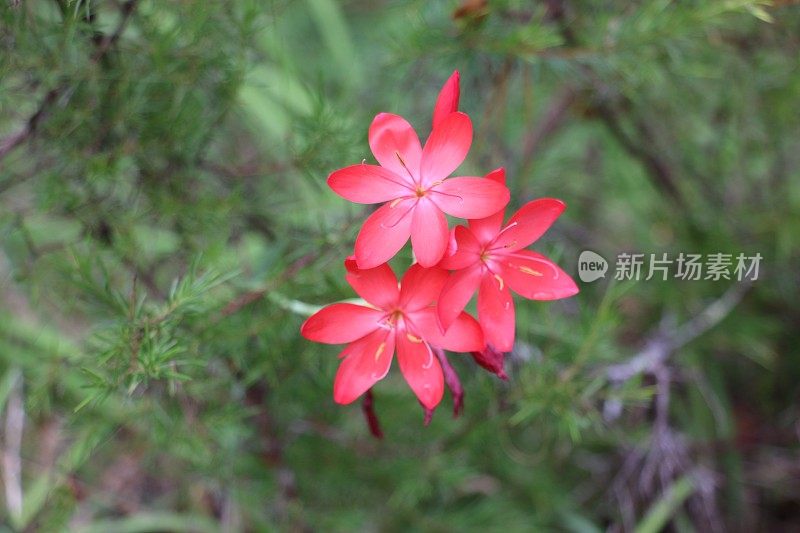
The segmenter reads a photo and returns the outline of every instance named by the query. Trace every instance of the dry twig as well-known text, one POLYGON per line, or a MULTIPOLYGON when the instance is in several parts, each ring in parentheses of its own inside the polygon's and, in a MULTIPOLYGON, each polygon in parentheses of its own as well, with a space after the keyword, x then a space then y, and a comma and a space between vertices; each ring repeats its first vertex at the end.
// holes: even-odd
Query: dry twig
POLYGON ((21 450, 25 416, 23 403, 22 374, 18 369, 11 369, 14 374, 12 388, 7 401, 6 416, 4 428, 2 458, 4 489, 6 504, 10 517, 21 518, 23 507, 23 496, 21 484, 21 450))

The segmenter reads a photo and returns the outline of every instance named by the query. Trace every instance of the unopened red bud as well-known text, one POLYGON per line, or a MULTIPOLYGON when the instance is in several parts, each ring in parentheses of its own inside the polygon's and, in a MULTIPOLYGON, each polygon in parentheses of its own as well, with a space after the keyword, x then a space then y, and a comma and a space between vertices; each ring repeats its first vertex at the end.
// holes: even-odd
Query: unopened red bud
POLYGON ((504 380, 508 380, 508 377, 504 370, 504 364, 505 354, 495 349, 491 345, 487 345, 483 351, 479 352, 470 352, 475 361, 482 367, 490 372, 495 374, 500 378, 504 380))

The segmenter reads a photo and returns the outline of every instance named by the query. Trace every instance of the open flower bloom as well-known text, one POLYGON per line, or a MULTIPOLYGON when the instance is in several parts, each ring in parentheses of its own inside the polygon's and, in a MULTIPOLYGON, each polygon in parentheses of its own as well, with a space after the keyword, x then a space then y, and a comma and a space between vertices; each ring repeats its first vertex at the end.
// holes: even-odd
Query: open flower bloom
POLYGON ((343 198, 358 203, 385 203, 365 221, 356 239, 355 256, 359 269, 373 268, 390 260, 410 238, 416 259, 424 267, 432 267, 440 261, 447 250, 449 235, 446 214, 461 218, 484 218, 500 210, 508 203, 510 195, 504 184, 478 177, 449 177, 464 160, 472 143, 472 125, 468 115, 453 110, 458 106, 458 76, 455 72, 442 89, 435 108, 433 129, 423 148, 411 125, 399 115, 379 113, 370 125, 369 136, 370 149, 380 165, 358 164, 334 171, 328 178, 328 185, 343 198))
POLYGON ((401 372, 423 406, 431 410, 441 401, 444 385, 442 369, 430 346, 458 352, 469 352, 482 350, 484 346, 483 333, 476 320, 464 312, 457 313, 448 332, 442 335, 433 304, 447 279, 447 272, 437 268, 426 269, 415 263, 405 274, 399 286, 395 275, 388 263, 372 269, 359 269, 353 257, 345 261, 348 283, 369 305, 342 303, 329 305, 313 315, 301 327, 302 335, 312 341, 333 344, 350 343, 339 355, 342 359, 334 383, 334 400, 342 405, 353 402, 387 374, 396 348, 401 372))
MULTIPOLYGON (((529 202, 517 211, 503 228, 504 209, 486 218, 469 220, 469 227, 459 226, 453 230, 453 251, 439 264, 443 268, 457 271, 446 281, 438 302, 438 314, 443 328, 447 330, 478 289, 478 318, 483 329, 487 344, 504 353, 512 349, 515 335, 515 311, 510 289, 528 299, 551 300, 568 297, 577 293, 578 289, 573 280, 554 263, 543 255, 524 249, 538 239, 547 230, 563 211, 566 206, 560 200, 544 198, 529 202)), ((486 181, 505 183, 505 169, 497 169, 485 177, 486 181)))

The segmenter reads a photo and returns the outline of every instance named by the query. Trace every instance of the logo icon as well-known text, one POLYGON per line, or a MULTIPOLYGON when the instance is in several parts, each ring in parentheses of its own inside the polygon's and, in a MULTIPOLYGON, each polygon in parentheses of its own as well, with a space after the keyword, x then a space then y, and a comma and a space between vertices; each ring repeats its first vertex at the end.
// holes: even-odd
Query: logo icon
POLYGON ((578 264, 578 274, 581 281, 587 283, 592 282, 600 278, 604 278, 608 268, 608 262, 602 256, 592 251, 586 250, 580 253, 578 264))

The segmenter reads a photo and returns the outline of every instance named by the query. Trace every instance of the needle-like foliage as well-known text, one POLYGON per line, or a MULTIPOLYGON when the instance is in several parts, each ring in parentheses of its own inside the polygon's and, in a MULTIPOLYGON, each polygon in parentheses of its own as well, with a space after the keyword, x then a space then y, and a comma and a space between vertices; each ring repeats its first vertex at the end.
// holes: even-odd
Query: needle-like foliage
MULTIPOLYGON (((799 523, 797 419, 800 370, 797 338, 800 213, 800 7, 791 1, 497 1, 233 0, 223 2, 134 0, 0 0, 0 528, 15 531, 662 531, 780 531, 799 523), (338 349, 302 340, 298 328, 321 304, 352 298, 342 263, 371 207, 343 202, 325 183, 330 172, 371 158, 365 128, 379 111, 401 114, 422 131, 430 131, 431 106, 442 83, 455 69, 461 73, 461 109, 469 109, 477 142, 458 174, 472 177, 505 165, 512 213, 534 198, 560 198, 570 207, 535 248, 576 278, 579 252, 590 249, 610 261, 606 278, 580 285, 579 296, 556 302, 516 301, 516 341, 505 362, 506 382, 458 355, 449 357, 466 394, 460 418, 449 418, 450 397, 425 429, 422 412, 399 375, 390 374, 362 405, 338 406, 331 399, 338 349), (646 278, 614 280, 618 254, 691 254, 762 255, 758 280, 646 278)), ((412 261, 407 249, 396 260, 405 269, 412 261)))

